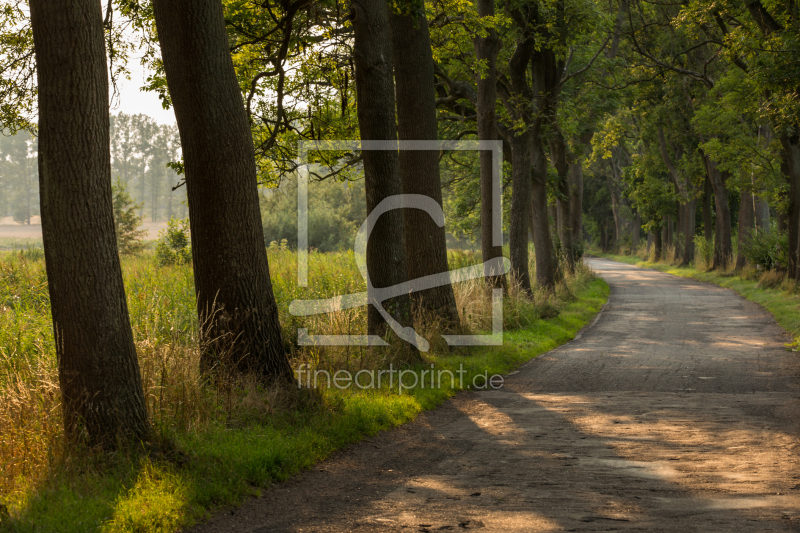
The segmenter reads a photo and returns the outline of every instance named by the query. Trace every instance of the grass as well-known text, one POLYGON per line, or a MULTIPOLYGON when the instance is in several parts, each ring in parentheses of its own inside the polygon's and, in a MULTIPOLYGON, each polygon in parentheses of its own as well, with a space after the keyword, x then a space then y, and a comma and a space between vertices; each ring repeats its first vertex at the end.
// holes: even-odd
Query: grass
POLYGON ((743 297, 760 305, 772 314, 780 326, 792 335, 795 349, 800 343, 800 292, 796 282, 787 278, 784 274, 773 271, 759 271, 751 267, 736 271, 733 267, 723 271, 712 270, 701 260, 690 266, 679 266, 668 260, 653 261, 644 254, 634 255, 618 255, 605 253, 591 249, 590 254, 644 268, 650 268, 671 274, 710 283, 733 290, 743 297))
MULTIPOLYGON (((197 323, 190 266, 157 267, 151 255, 123 259, 123 275, 153 431, 153 442, 109 454, 63 443, 57 374, 45 270, 40 251, 28 250, 0 255, 0 530, 20 532, 48 531, 163 532, 180 530, 223 506, 234 505, 316 463, 343 446, 413 419, 421 410, 434 408, 462 387, 446 378, 440 388, 416 387, 401 394, 386 387, 369 390, 322 388, 312 391, 281 391, 243 380, 223 390, 211 388, 198 375, 197 323)), ((524 362, 567 341, 597 313, 608 296, 608 286, 584 268, 560 285, 555 295, 538 294, 524 298, 513 283, 504 304, 504 346, 476 347, 425 353, 425 363, 407 369, 419 374, 434 364, 437 370, 466 370, 465 389, 477 374, 506 374, 524 362)), ((363 333, 366 313, 361 308, 302 320, 287 313, 288 303, 295 298, 318 298, 364 290, 350 253, 310 254, 308 289, 296 286, 296 254, 274 246, 269 253, 274 290, 281 310, 283 334, 295 368, 304 363, 321 370, 385 368, 395 352, 348 347, 299 347, 293 344, 298 326, 319 334, 363 333)), ((487 331, 491 322, 491 309, 480 281, 459 283, 455 289, 462 321, 472 332, 487 331)), ((472 252, 452 252, 449 257, 453 269, 481 260, 472 252)), ((427 324, 420 333, 430 339, 436 332, 436 325, 427 324)))

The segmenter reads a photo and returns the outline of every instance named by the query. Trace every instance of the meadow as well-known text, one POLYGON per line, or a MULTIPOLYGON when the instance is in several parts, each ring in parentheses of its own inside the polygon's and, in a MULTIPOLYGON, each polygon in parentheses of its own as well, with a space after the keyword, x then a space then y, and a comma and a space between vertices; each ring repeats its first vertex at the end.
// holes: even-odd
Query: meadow
MULTIPOLYGON (((0 253, 0 531, 178 531, 221 507, 233 505, 314 464, 340 447, 413 419, 421 410, 435 407, 462 386, 445 380, 439 388, 415 387, 401 394, 386 387, 368 390, 325 388, 294 390, 269 387, 244 378, 211 387, 198 373, 199 350, 192 270, 189 265, 158 266, 151 251, 122 260, 129 309, 153 432, 151 441, 112 454, 64 443, 58 382, 43 251, 32 249, 0 253)), ((521 295, 512 280, 504 305, 504 346, 445 349, 441 342, 424 355, 424 363, 408 368, 418 373, 433 363, 438 369, 466 369, 465 389, 477 374, 506 374, 523 362, 571 339, 599 310, 608 295, 608 287, 583 266, 561 282, 555 294, 536 293, 532 298, 521 295)), ((304 318, 290 316, 287 305, 294 299, 322 298, 365 290, 351 252, 310 253, 308 288, 296 286, 296 252, 274 243, 268 250, 274 291, 279 304, 284 341, 294 369, 303 363, 310 369, 358 371, 402 364, 399 349, 387 348, 297 346, 297 327, 319 334, 365 333, 366 311, 360 308, 304 318)), ((491 330, 491 307, 483 281, 473 280, 454 286, 462 322, 471 333, 491 330)), ((481 255, 466 251, 449 252, 451 269, 479 263, 481 255)), ((418 332, 428 339, 437 338, 437 321, 418 316, 418 332)))

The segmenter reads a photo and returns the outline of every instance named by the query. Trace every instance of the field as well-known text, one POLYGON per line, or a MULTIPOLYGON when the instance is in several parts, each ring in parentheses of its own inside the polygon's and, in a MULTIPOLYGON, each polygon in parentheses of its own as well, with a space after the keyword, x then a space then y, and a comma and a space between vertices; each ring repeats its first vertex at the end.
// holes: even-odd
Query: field
MULTIPOLYGON (((369 390, 339 390, 322 386, 312 390, 282 390, 263 386, 245 379, 211 388, 198 373, 197 323, 192 273, 190 266, 157 267, 152 254, 123 258, 123 269, 130 313, 154 435, 152 441, 111 455, 95 450, 65 446, 62 433, 57 371, 42 250, 31 249, 0 254, 0 529, 14 531, 176 531, 221 506, 233 504, 317 462, 344 445, 414 418, 420 410, 432 408, 483 373, 502 374, 573 337, 596 313, 607 298, 608 287, 584 268, 561 283, 555 295, 538 294, 532 299, 520 296, 512 284, 504 305, 504 346, 448 350, 433 342, 435 349, 424 355, 426 363, 409 369, 419 373, 431 364, 442 370, 466 370, 465 384, 443 382, 439 388, 414 387, 400 394, 387 386, 369 390)), ((328 297, 365 290, 351 253, 311 253, 309 260, 309 288, 296 287, 296 253, 274 245, 269 251, 273 287, 280 307, 284 339, 295 368, 304 363, 309 369, 358 371, 402 364, 401 350, 352 347, 297 347, 297 327, 321 334, 365 333, 365 308, 301 319, 287 313, 292 299, 328 297)), ((462 321, 472 333, 490 330, 491 314, 485 288, 477 280, 455 286, 462 321)), ((450 252, 451 268, 477 263, 481 258, 472 252, 450 252)), ((427 320, 418 330, 427 339, 437 339, 436 321, 427 320)))

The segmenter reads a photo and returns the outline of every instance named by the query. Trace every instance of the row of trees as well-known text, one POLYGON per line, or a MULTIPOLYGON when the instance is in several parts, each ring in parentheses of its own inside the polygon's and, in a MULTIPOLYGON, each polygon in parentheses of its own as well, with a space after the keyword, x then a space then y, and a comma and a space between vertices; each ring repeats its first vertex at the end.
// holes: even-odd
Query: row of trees
MULTIPOLYGON (((740 0, 711 4, 703 0, 677 5, 628 0, 609 3, 590 0, 478 0, 474 3, 367 0, 347 5, 326 1, 121 0, 115 5, 139 34, 154 73, 147 86, 175 108, 185 171, 198 308, 205 346, 202 363, 208 373, 233 360, 237 371, 257 374, 265 381, 294 379, 283 348, 259 213, 257 181, 274 183, 298 168, 297 141, 356 137, 370 141, 478 138, 502 141, 504 165, 511 170, 503 188, 511 193, 508 220, 512 272, 525 291, 553 288, 560 268, 572 269, 582 229, 610 210, 616 239, 644 224, 656 237, 675 220, 681 257, 691 258, 698 199, 705 198, 704 227, 716 230, 715 266, 725 266, 732 250, 729 190, 739 190, 744 205, 765 216, 764 202, 784 210, 793 250, 798 248, 797 156, 796 94, 791 69, 796 67, 796 7, 740 0), (527 248, 532 235, 535 251, 535 282, 531 279, 527 248), (589 200, 584 207, 584 172, 589 200)), ((15 39, 5 52, 5 76, 0 92, 6 101, 32 94, 26 52, 36 50, 40 188, 45 247, 68 433, 74 437, 80 421, 95 440, 118 434, 146 435, 147 426, 110 217, 110 173, 107 71, 115 75, 126 50, 113 12, 86 0, 31 1, 31 26, 20 11, 6 10, 4 17, 16 18, 15 39)), ((372 289, 406 283, 447 270, 444 228, 420 209, 385 210, 392 197, 405 192, 442 206, 442 179, 458 193, 447 206, 480 236, 484 261, 500 257, 501 247, 493 232, 492 157, 488 150, 471 159, 424 151, 373 150, 336 152, 309 151, 318 178, 337 179, 362 166, 367 213, 380 212, 365 252, 372 289)), ((401 338, 408 340, 414 305, 459 324, 451 286, 446 285, 401 296, 369 307, 368 333, 386 335, 390 321, 401 338)), ((24 103, 0 108, 6 129, 28 127, 24 103)), ((487 269, 489 284, 502 287, 505 278, 487 269)))

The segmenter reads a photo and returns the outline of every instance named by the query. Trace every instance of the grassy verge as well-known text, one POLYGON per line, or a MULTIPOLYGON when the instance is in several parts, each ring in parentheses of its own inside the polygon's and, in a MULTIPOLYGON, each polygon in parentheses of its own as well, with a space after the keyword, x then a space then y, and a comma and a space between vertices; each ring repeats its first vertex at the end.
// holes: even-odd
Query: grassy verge
POLYGON ((644 261, 634 256, 608 254, 597 251, 591 251, 592 255, 645 268, 650 268, 671 274, 711 283, 733 290, 743 297, 762 306, 774 316, 778 324, 792 335, 796 346, 800 337, 800 298, 796 284, 772 272, 758 272, 750 268, 740 272, 732 271, 713 271, 693 266, 677 266, 664 262, 644 261))
MULTIPOLYGON (((207 516, 213 509, 234 504, 320 461, 341 447, 413 419, 420 411, 433 408, 462 388, 468 388, 476 375, 506 374, 524 362, 569 340, 594 317, 608 297, 607 284, 585 272, 569 280, 556 297, 531 301, 512 296, 504 304, 504 345, 496 347, 473 347, 445 354, 425 354, 426 364, 411 368, 418 374, 434 365, 440 371, 466 370, 463 382, 442 380, 438 388, 417 386, 401 394, 386 387, 367 390, 322 388, 291 405, 264 389, 241 384, 227 397, 200 384, 194 371, 197 357, 191 269, 187 267, 156 268, 148 257, 126 260, 123 265, 129 305, 155 439, 146 449, 104 454, 95 450, 65 448, 62 441, 53 345, 43 261, 36 254, 26 253, 0 258, 0 471, 0 530, 19 532, 49 531, 156 532, 177 531, 207 516)), ((362 284, 344 256, 319 254, 316 272, 319 294, 354 292, 362 284)), ((370 366, 363 361, 364 352, 297 352, 293 356, 293 366, 306 361, 323 370, 383 368, 379 362, 370 366)), ((270 258, 278 303, 283 309, 292 298, 307 296, 293 286, 294 260, 289 252, 272 250, 270 258)), ((464 323, 474 319, 473 331, 486 330, 486 316, 474 320, 485 298, 477 297, 479 286, 458 287, 457 298, 464 323)), ((349 323, 363 321, 363 315, 340 316, 336 325, 320 321, 310 324, 314 333, 353 332, 349 323)), ((284 315, 285 336, 291 338, 299 324, 284 315)), ((471 262, 473 257, 451 257, 454 268, 460 260, 471 262)))

